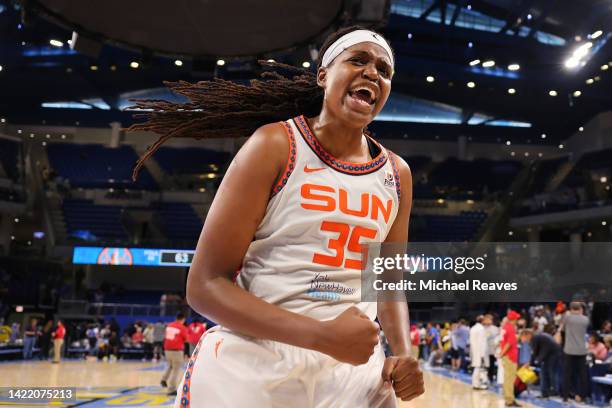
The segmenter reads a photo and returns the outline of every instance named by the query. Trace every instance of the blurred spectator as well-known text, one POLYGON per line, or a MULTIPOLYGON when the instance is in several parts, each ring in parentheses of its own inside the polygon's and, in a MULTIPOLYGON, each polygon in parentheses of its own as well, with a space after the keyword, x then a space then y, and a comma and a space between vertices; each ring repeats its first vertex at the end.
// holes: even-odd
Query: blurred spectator
POLYGON ((66 330, 61 320, 58 320, 56 329, 53 335, 54 346, 54 350, 53 363, 59 363, 60 361, 62 348, 64 340, 66 334, 66 330))
POLYGON ((47 360, 49 357, 51 347, 51 343, 53 331, 53 320, 49 319, 45 324, 42 329, 39 339, 40 354, 39 355, 40 360, 47 360))
POLYGON ((600 332, 601 337, 602 336, 604 336, 612 334, 612 324, 609 320, 605 320, 602 324, 600 332))
POLYGON ((98 344, 99 329, 97 325, 95 324, 91 324, 87 330, 86 334, 88 341, 89 346, 90 354, 91 355, 95 356, 97 354, 98 350, 98 344))
POLYGON ((38 326, 38 321, 36 318, 32 318, 28 326, 24 329, 23 348, 23 359, 28 360, 32 358, 33 350, 38 338, 41 334, 40 329, 38 326))
POLYGON ((143 347, 144 336, 142 331, 142 327, 138 326, 137 325, 136 328, 135 332, 133 333, 131 337, 132 345, 134 347, 139 347, 139 348, 143 347))
POLYGON ((534 319, 533 319, 536 326, 535 325, 535 330, 538 332, 543 332, 545 328, 548 323, 548 320, 544 317, 542 308, 536 311, 534 319))
POLYGON ((189 335, 188 339, 189 343, 189 355, 192 354, 195 347, 206 330, 207 329, 205 324, 201 322, 199 318, 195 317, 188 327, 188 331, 189 335))
POLYGON ((608 351, 601 338, 598 334, 593 333, 589 336, 588 345, 588 353, 592 354, 595 360, 605 361, 608 353, 608 351))
POLYGON ((493 385, 496 381, 497 365, 497 360, 496 356, 499 343, 499 334, 500 330, 494 323, 493 315, 489 314, 486 314, 483 319, 482 323, 485 329, 487 338, 487 351, 489 358, 488 371, 488 375, 489 383, 493 385))
POLYGON ((153 333, 154 357, 154 361, 160 361, 163 348, 163 344, 165 336, 165 325, 160 321, 154 324, 153 333))
POLYGON ((461 368, 466 352, 468 345, 470 334, 469 329, 465 325, 465 321, 462 319, 457 322, 455 328, 451 332, 451 364, 453 370, 458 370, 461 368))
POLYGON ((563 350, 564 354, 564 371, 562 393, 563 400, 566 402, 570 394, 570 385, 577 383, 578 386, 575 392, 577 402, 581 402, 587 394, 587 369, 586 360, 587 350, 585 342, 585 337, 587 329, 589 325, 589 319, 583 313, 583 307, 581 303, 573 301, 570 305, 570 310, 563 320, 561 329, 565 335, 565 341, 563 350))
POLYGON ((487 333, 485 328, 482 323, 484 319, 484 316, 478 316, 476 319, 476 324, 469 330, 470 358, 471 364, 473 368, 472 379, 472 386, 476 389, 487 389, 487 368, 489 364, 489 357, 487 347, 487 333))
POLYGON ((522 340, 530 343, 532 348, 532 356, 531 363, 536 366, 540 366, 540 378, 541 394, 542 398, 547 398, 552 395, 559 393, 560 385, 558 379, 561 355, 561 347, 549 333, 533 333, 529 330, 525 330, 522 334, 522 340))
POLYGON ((145 360, 151 360, 153 357, 154 332, 154 324, 148 323, 143 332, 143 343, 145 355, 145 360))
POLYGON ((187 329, 184 324, 186 316, 182 313, 178 313, 175 321, 169 324, 166 328, 164 343, 164 349, 166 356, 168 366, 161 379, 161 385, 169 390, 168 395, 176 395, 179 378, 181 372, 183 368, 184 352, 185 343, 187 343, 189 334, 187 329))
POLYGON ((518 346, 515 326, 520 316, 517 312, 510 310, 507 315, 507 322, 502 326, 500 348, 501 346, 500 356, 502 360, 503 368, 503 393, 506 406, 520 406, 515 402, 514 385, 517 370, 518 354, 518 346))
POLYGON ((11 329, 10 336, 8 342, 10 344, 16 344, 18 339, 20 338, 20 324, 15 322, 11 325, 11 329))
POLYGON ((419 360, 419 353, 420 337, 419 330, 416 324, 412 324, 410 330, 410 335, 412 350, 412 355, 415 359, 419 360))

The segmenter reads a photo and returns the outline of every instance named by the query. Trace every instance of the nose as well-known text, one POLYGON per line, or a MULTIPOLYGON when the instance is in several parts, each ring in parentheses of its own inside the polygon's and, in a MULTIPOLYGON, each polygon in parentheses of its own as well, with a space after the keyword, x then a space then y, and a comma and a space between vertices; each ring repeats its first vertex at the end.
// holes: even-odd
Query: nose
POLYGON ((369 63, 371 64, 366 64, 363 71, 363 77, 375 82, 377 82, 379 78, 378 71, 375 66, 376 65, 369 63))

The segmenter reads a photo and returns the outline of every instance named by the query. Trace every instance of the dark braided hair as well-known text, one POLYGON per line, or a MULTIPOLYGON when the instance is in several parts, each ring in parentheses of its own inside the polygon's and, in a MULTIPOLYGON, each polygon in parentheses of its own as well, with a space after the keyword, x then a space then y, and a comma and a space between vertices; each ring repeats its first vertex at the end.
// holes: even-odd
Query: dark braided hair
MULTIPOLYGON (((127 109, 145 109, 149 112, 136 114, 135 118, 145 119, 144 123, 138 123, 129 127, 127 131, 150 131, 160 135, 159 139, 153 144, 137 162, 132 175, 134 182, 145 161, 169 138, 188 137, 197 139, 218 137, 233 138, 250 135, 258 128, 264 125, 300 115, 315 116, 321 112, 323 100, 323 89, 318 86, 316 73, 309 70, 275 62, 259 61, 264 70, 259 79, 251 80, 249 86, 217 78, 212 80, 193 83, 183 81, 163 83, 173 92, 187 97, 189 101, 185 103, 176 103, 160 100, 133 99, 136 104, 127 109)), ((332 43, 345 34, 363 28, 359 26, 341 28, 327 37, 320 50, 317 60, 317 71, 321 64, 322 56, 332 43)))

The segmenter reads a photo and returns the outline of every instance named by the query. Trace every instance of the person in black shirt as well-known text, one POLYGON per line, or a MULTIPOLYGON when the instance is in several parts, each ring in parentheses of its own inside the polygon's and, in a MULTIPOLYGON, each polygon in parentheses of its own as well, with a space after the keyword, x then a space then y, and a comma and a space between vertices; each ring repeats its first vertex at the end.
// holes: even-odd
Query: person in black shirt
POLYGON ((558 378, 560 358, 561 358, 561 347, 549 333, 534 333, 530 330, 524 330, 522 334, 522 340, 530 342, 532 350, 531 364, 540 367, 540 379, 542 398, 547 398, 551 396, 551 392, 558 394, 560 388, 558 378))

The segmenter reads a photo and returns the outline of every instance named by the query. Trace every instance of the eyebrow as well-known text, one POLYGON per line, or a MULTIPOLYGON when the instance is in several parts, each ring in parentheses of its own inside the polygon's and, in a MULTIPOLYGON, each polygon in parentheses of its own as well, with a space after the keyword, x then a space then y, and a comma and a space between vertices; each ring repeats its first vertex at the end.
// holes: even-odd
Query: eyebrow
POLYGON ((384 63, 386 67, 387 68, 391 70, 392 69, 391 65, 387 60, 386 58, 382 57, 375 57, 371 52, 363 50, 350 50, 349 52, 354 56, 363 55, 367 56, 371 58, 377 58, 377 60, 384 63))

